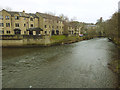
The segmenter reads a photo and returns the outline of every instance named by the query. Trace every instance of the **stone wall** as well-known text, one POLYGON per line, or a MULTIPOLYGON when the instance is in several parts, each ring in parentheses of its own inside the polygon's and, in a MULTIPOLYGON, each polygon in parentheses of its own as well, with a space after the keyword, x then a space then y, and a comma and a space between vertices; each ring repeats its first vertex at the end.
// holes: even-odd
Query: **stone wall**
POLYGON ((50 39, 50 37, 49 36, 45 36, 41 39, 31 39, 33 38, 28 39, 16 40, 0 40, 0 42, 3 44, 0 44, 1 45, 3 46, 1 47, 10 47, 14 46, 12 47, 17 46, 23 46, 36 45, 40 45, 45 46, 51 44, 50 39))

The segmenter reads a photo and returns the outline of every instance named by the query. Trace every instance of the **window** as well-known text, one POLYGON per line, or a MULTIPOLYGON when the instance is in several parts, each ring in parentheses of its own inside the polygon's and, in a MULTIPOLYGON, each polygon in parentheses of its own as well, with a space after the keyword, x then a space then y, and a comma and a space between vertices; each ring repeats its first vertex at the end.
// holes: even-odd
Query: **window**
POLYGON ((47 19, 44 19, 44 22, 47 22, 47 19))
POLYGON ((2 23, 0 23, 0 27, 3 27, 5 25, 2 23))
POLYGON ((19 16, 15 16, 15 20, 19 20, 19 16))
POLYGON ((0 30, 0 34, 2 34, 2 30, 0 30))
POLYGON ((5 17, 7 21, 8 20, 11 18, 8 16, 5 17))
POLYGON ((24 31, 24 34, 26 34, 26 31, 24 31))
POLYGON ((10 31, 7 31, 7 34, 10 34, 10 31))
POLYGON ((47 25, 45 25, 45 28, 47 28, 47 25))
POLYGON ((47 34, 47 31, 45 31, 45 34, 47 34))
POLYGON ((19 29, 14 29, 14 34, 20 35, 21 34, 21 30, 19 29))
POLYGON ((58 30, 58 25, 57 28, 58 30))
POLYGON ((33 24, 31 24, 31 27, 33 27, 33 24))
POLYGON ((3 16, 0 16, 0 20, 3 20, 3 16))
POLYGON ((54 28, 54 26, 51 27, 54 28))
POLYGON ((56 22, 59 23, 59 21, 56 22))
POLYGON ((33 18, 30 18, 30 21, 33 21, 33 18))
POLYGON ((6 27, 10 27, 10 23, 6 23, 6 27))
POLYGON ((3 29, 2 34, 4 34, 4 30, 3 29))
POLYGON ((24 24, 24 27, 26 27, 26 24, 24 24))
POLYGON ((15 27, 19 27, 19 23, 15 23, 15 27))

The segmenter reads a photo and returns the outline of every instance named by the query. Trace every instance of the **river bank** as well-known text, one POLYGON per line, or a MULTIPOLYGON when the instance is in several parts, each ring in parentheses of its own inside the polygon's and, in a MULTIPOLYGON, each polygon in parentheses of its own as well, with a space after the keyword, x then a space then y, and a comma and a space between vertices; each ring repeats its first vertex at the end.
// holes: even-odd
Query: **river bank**
POLYGON ((120 44, 119 40, 108 38, 109 40, 110 41, 114 43, 117 47, 118 49, 118 54, 117 59, 113 60, 109 63, 108 62, 108 67, 116 74, 118 75, 119 87, 120 89, 120 80, 119 82, 120 78, 120 54, 119 56, 120 50, 120 44))
POLYGON ((85 40, 93 39, 95 37, 83 36, 85 37, 74 36, 70 36, 60 35, 58 36, 54 36, 48 37, 50 36, 45 36, 41 38, 42 37, 38 38, 32 38, 34 37, 27 38, 17 39, 19 40, 15 39, 16 40, 12 39, 2 40, 1 43, 3 44, 1 44, 3 48, 14 47, 39 47, 43 46, 44 47, 58 45, 70 44, 73 43, 85 40))
POLYGON ((63 36, 53 36, 50 38, 51 44, 49 45, 59 45, 70 44, 81 41, 86 40, 93 39, 95 37, 83 36, 85 37, 73 36, 67 36, 61 35, 63 36))

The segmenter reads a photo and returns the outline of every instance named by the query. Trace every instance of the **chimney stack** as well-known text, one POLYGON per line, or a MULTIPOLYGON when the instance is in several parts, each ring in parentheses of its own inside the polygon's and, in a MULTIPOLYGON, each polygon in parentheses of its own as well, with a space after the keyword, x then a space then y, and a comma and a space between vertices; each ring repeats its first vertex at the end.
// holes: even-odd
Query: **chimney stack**
POLYGON ((23 10, 23 14, 25 14, 25 10, 23 10))

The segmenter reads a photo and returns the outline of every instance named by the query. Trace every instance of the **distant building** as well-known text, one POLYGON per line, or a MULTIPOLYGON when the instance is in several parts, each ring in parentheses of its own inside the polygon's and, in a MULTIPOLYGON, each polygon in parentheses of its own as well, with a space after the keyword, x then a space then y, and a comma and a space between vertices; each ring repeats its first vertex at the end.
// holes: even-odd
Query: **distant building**
POLYGON ((75 29, 70 23, 68 26, 68 34, 70 35, 74 35, 75 33, 75 29))
POLYGON ((81 23, 77 21, 71 21, 73 22, 69 22, 68 28, 69 34, 76 35, 77 35, 81 34, 81 30, 82 26, 81 28, 81 23))
POLYGON ((96 29, 96 25, 86 25, 86 29, 91 30, 95 30, 96 29))

